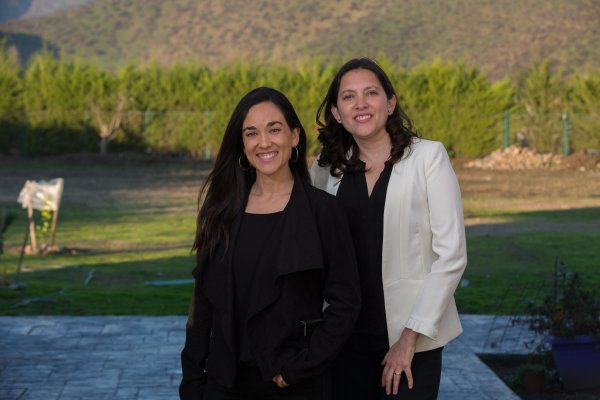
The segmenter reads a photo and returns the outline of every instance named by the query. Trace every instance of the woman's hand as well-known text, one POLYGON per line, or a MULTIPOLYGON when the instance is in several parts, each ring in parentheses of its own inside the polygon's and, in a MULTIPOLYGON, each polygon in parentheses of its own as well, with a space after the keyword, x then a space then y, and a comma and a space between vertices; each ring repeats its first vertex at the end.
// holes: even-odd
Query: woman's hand
POLYGON ((381 384, 386 387, 386 391, 387 395, 398 393, 398 388, 401 376, 404 371, 408 381, 408 388, 412 390, 413 384, 413 380, 411 368, 412 361, 415 351, 417 338, 419 334, 410 329, 405 328, 397 342, 392 345, 386 354, 382 363, 384 367, 381 380, 381 384))
POLYGON ((284 380, 281 374, 280 373, 273 377, 272 380, 277 386, 281 388, 285 388, 289 386, 284 380))

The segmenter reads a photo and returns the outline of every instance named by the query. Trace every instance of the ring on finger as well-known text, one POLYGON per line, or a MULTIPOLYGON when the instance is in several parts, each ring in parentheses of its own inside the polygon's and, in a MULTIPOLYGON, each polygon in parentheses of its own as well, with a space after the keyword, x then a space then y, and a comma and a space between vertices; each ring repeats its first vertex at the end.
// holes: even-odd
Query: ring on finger
POLYGON ((402 374, 399 372, 394 372, 393 374, 397 376, 400 376, 402 374))

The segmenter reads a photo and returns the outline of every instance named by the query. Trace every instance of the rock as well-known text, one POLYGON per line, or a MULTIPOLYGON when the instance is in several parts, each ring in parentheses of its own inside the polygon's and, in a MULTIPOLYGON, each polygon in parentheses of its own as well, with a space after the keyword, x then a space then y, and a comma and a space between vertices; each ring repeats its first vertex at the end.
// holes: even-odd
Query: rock
POLYGON ((480 168, 486 170, 521 170, 538 169, 542 168, 547 169, 551 169, 560 168, 563 161, 564 156, 549 153, 545 154, 526 147, 519 147, 514 145, 507 148, 494 151, 489 155, 481 159, 477 159, 465 164, 465 167, 472 168, 480 168))

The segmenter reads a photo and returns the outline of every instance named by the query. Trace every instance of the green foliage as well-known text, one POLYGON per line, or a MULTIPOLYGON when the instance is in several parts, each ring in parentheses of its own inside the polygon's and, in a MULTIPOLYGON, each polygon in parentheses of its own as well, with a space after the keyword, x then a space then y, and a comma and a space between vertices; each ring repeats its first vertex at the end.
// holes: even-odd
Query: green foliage
POLYGON ((40 241, 43 245, 48 243, 48 236, 50 232, 50 229, 53 216, 53 212, 50 210, 40 210, 39 215, 40 213, 39 223, 35 227, 39 235, 40 241))
POLYGON ((201 65, 178 65, 166 68, 155 65, 143 68, 129 66, 123 69, 119 75, 136 108, 144 114, 141 130, 145 147, 160 152, 203 154, 207 151, 214 155, 219 147, 223 132, 234 107, 242 96, 254 87, 264 85, 276 88, 284 92, 293 103, 309 135, 309 150, 315 152, 317 148, 314 117, 319 101, 335 71, 333 65, 325 65, 314 60, 298 62, 297 69, 292 69, 278 65, 262 66, 256 63, 236 63, 227 67, 208 68, 201 65))
MULTIPOLYGON (((126 100, 120 129, 110 149, 214 156, 218 150, 223 132, 235 105, 246 92, 257 86, 271 86, 284 92, 293 103, 308 134, 308 154, 316 154, 319 148, 315 118, 316 111, 339 64, 327 62, 319 58, 304 58, 291 67, 275 64, 264 66, 256 62, 236 63, 229 66, 211 68, 200 64, 178 64, 165 68, 155 64, 141 67, 128 65, 115 74, 81 61, 57 60, 47 51, 37 54, 24 72, 20 69, 4 49, 0 54, 0 151, 19 148, 28 155, 55 154, 98 150, 100 122, 107 123, 118 109, 122 99, 126 100)), ((505 80, 492 83, 476 69, 465 64, 438 61, 407 71, 397 67, 382 54, 378 60, 395 84, 400 101, 423 137, 442 141, 452 156, 480 157, 499 147, 502 139, 502 112, 511 109, 512 132, 525 134, 531 146, 539 150, 559 152, 562 147, 562 116, 565 111, 572 117, 572 148, 600 148, 600 136, 597 129, 600 112, 600 74, 573 75, 568 84, 551 71, 546 61, 522 73, 516 81, 505 80)))
POLYGON ((583 289, 580 275, 566 270, 565 265, 557 260, 555 266, 555 272, 553 278, 553 287, 551 293, 544 297, 542 304, 533 304, 533 316, 530 323, 530 328, 536 332, 558 336, 593 335, 600 335, 600 298, 595 291, 583 289))
POLYGON ((443 63, 438 60, 430 66, 421 66, 400 78, 397 86, 401 102, 405 104, 417 127, 424 136, 444 142, 451 155, 474 157, 486 154, 499 146, 501 120, 498 116, 511 104, 512 92, 507 80, 492 85, 474 68, 468 67, 461 63, 457 64, 443 63))
POLYGON ((57 60, 49 52, 45 51, 37 54, 33 59, 25 74, 24 79, 23 103, 26 114, 26 125, 28 129, 26 136, 25 150, 28 155, 50 154, 88 150, 94 145, 92 139, 83 135, 88 131, 85 118, 87 109, 86 104, 86 99, 92 91, 92 85, 98 72, 92 67, 79 61, 69 62, 57 60))
POLYGON ((18 132, 21 125, 21 100, 22 87, 21 68, 14 56, 7 51, 4 41, 0 41, 0 153, 8 153, 10 150, 19 146, 18 140, 18 132))
POLYGON ((542 152, 548 152, 559 153, 562 145, 562 114, 566 107, 566 98, 567 90, 560 78, 560 73, 552 74, 549 63, 547 60, 537 64, 522 73, 517 79, 517 111, 525 113, 521 124, 520 132, 527 140, 530 146, 542 152))
POLYGON ((584 149, 589 148, 600 149, 600 70, 594 73, 573 75, 570 82, 569 99, 569 107, 572 113, 572 132, 573 147, 576 149, 584 149))

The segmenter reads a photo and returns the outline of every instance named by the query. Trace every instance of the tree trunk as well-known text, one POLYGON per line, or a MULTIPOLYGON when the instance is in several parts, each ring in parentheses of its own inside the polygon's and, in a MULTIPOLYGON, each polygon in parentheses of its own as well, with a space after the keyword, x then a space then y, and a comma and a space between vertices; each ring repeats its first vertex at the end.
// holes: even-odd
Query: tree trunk
POLYGON ((102 155, 103 156, 107 154, 108 144, 109 140, 105 137, 101 137, 100 144, 99 143, 100 149, 100 155, 102 155))

